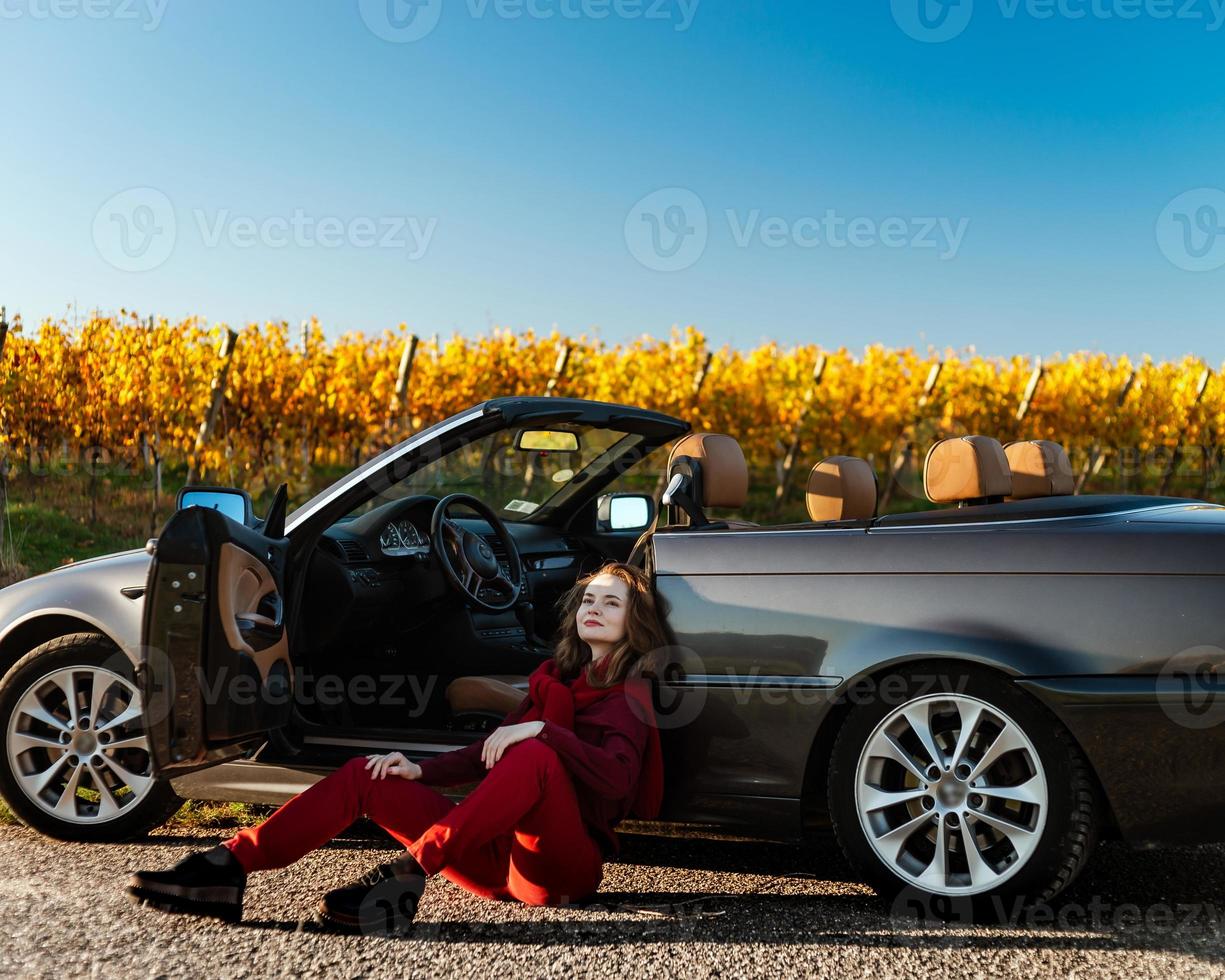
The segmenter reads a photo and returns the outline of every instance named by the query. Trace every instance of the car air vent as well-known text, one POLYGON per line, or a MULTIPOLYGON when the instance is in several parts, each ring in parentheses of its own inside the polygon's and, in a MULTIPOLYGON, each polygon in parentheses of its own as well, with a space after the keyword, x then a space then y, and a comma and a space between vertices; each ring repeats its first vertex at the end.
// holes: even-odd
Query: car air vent
POLYGON ((496 558, 501 562, 507 558, 506 551, 500 539, 497 535, 482 535, 481 537, 488 543, 496 558))
POLYGON ((369 560, 369 556, 365 548, 359 541, 348 539, 341 539, 339 543, 345 558, 350 563, 369 560))

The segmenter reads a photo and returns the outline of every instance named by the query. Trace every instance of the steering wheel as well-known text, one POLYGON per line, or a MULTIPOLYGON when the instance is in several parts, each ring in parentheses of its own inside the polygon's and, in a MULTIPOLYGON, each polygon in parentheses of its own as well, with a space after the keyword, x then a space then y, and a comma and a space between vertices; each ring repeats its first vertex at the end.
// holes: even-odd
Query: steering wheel
POLYGON ((476 497, 462 493, 454 493, 440 499, 433 512, 431 523, 431 539, 434 552, 438 554, 445 578, 470 606, 489 612, 503 612, 512 609, 519 600, 522 589, 521 561, 514 540, 501 520, 490 507, 476 497), (505 552, 513 581, 504 574, 491 547, 483 537, 460 526, 450 518, 449 509, 460 504, 475 512, 490 524, 505 552), (499 584, 509 597, 499 603, 479 595, 484 584, 499 584))

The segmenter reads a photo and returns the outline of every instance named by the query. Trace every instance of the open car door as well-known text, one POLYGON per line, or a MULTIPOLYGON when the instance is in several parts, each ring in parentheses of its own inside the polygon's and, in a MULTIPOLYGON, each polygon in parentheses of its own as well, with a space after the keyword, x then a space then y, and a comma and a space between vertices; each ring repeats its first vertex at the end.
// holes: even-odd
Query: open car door
POLYGON ((289 539, 283 535, 284 520, 273 521, 272 512, 284 511, 283 488, 265 526, 268 535, 239 523, 217 510, 193 505, 173 514, 156 542, 146 587, 140 659, 136 670, 154 774, 176 776, 225 761, 264 741, 269 732, 288 723, 292 706, 292 673, 288 640, 285 576, 289 539))

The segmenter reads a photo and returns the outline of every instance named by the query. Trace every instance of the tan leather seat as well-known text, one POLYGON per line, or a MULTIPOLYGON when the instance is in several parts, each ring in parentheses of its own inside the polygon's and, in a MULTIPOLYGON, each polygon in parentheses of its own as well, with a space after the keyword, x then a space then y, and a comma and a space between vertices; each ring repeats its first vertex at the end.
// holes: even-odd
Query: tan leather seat
POLYGON ((876 514, 878 494, 876 475, 871 465, 861 458, 840 455, 826 458, 815 465, 810 474, 806 494, 806 506, 811 521, 818 522, 849 520, 871 520, 876 514))
POLYGON ((1012 491, 1008 499, 1017 500, 1074 494, 1075 481, 1069 457, 1058 443, 1046 440, 1012 441, 1003 447, 1012 475, 1012 491))
POLYGON ((457 678, 447 686, 445 693, 452 714, 474 713, 492 713, 503 716, 518 707, 528 692, 528 677, 521 675, 491 675, 487 676, 469 676, 457 678))
POLYGON ((1012 493, 1012 477, 1007 458, 1000 443, 991 437, 979 435, 969 435, 941 440, 933 445, 927 455, 924 466, 924 490, 933 503, 955 503, 959 506, 974 503, 992 503, 1001 502, 1012 493))
MULTIPOLYGON (((728 435, 716 433, 692 433, 677 441, 669 456, 667 473, 670 481, 685 459, 696 461, 699 469, 700 500, 692 500, 704 514, 706 508, 738 508, 745 505, 748 489, 748 470, 744 455, 737 441, 728 435)), ((756 526, 751 521, 725 522, 739 526, 756 526)))

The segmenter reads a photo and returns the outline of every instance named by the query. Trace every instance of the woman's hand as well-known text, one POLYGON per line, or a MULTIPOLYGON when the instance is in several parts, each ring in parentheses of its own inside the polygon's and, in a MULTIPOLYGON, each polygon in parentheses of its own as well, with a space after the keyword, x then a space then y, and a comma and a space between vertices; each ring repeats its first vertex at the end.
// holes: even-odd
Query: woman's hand
POLYGON ((538 735, 543 728, 543 721, 531 721, 498 728, 487 737, 482 747, 482 760, 489 770, 501 758, 506 749, 515 744, 538 735))
POLYGON ((372 754, 367 756, 366 768, 371 770, 371 779, 381 779, 388 775, 398 776, 410 780, 415 780, 421 777, 422 771, 419 765, 409 760, 401 752, 392 752, 384 755, 372 754))

